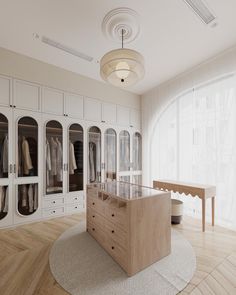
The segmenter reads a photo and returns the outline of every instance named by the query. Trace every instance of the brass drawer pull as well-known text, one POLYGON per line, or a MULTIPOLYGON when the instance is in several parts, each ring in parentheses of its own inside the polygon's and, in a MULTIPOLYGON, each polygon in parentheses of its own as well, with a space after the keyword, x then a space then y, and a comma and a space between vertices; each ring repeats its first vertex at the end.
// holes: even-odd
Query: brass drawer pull
POLYGON ((110 231, 113 233, 114 233, 114 230, 110 231))
POLYGON ((95 218, 95 215, 91 216, 94 218, 95 218))
POLYGON ((112 248, 113 251, 115 247, 114 246, 110 247, 112 248))
POLYGON ((93 231, 95 231, 95 228, 92 228, 93 231))
POLYGON ((114 217, 116 215, 113 214, 110 216, 114 217))
POLYGON ((93 205, 95 205, 94 201, 92 204, 93 205))

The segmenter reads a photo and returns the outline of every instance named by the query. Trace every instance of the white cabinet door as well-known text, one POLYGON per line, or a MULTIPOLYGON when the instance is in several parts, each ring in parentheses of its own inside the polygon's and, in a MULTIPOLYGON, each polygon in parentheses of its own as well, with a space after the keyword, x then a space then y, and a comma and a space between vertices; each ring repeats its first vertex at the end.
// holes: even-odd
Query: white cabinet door
POLYGON ((0 104, 4 106, 9 106, 11 103, 11 93, 10 89, 11 85, 11 82, 10 78, 4 77, 5 76, 0 76, 0 104))
POLYGON ((64 96, 63 92, 49 88, 45 88, 43 89, 42 102, 42 111, 46 113, 60 115, 64 115, 64 96))
POLYGON ((117 114, 116 106, 115 104, 107 103, 102 103, 102 122, 108 123, 111 124, 116 124, 117 114))
POLYGON ((14 91, 13 104, 16 108, 29 110, 36 111, 40 111, 40 87, 39 85, 23 81, 15 80, 14 83, 14 91))
POLYGON ((135 127, 139 129, 141 125, 140 119, 141 115, 140 117, 140 111, 136 109, 130 109, 130 127, 135 127))
POLYGON ((130 124, 130 109, 126 107, 121 106, 117 106, 117 124, 120 125, 125 126, 129 126, 130 124))
POLYGON ((99 100, 91 98, 87 98, 87 96, 84 100, 84 119, 92 121, 101 122, 101 103, 99 100))
POLYGON ((83 119, 83 96, 72 94, 67 94, 69 93, 65 94, 65 112, 69 117, 83 119))

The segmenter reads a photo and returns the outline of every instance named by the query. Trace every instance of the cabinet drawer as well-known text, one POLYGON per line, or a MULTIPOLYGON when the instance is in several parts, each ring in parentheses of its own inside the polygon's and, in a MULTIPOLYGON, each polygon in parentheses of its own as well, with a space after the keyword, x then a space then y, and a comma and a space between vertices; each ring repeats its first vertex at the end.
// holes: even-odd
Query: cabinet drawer
POLYGON ((84 208, 82 207, 84 206, 79 203, 75 204, 66 205, 66 209, 67 213, 74 213, 78 212, 78 213, 83 211, 84 208))
POLYGON ((103 247, 105 246, 104 242, 106 237, 105 233, 102 227, 100 225, 90 222, 92 223, 87 223, 87 231, 100 243, 103 247))
POLYGON ((59 198, 61 199, 54 199, 44 200, 43 203, 43 208, 53 207, 58 206, 64 205, 64 198, 59 198))
POLYGON ((114 244, 118 244, 122 246, 126 249, 127 245, 127 233, 123 230, 121 229, 113 223, 109 222, 106 222, 105 224, 105 228, 107 239, 113 240, 116 243, 114 244))
POLYGON ((123 208, 118 208, 114 206, 109 206, 108 204, 105 209, 105 215, 108 221, 112 222, 113 223, 117 226, 121 228, 123 231, 127 231, 127 217, 126 210, 123 208))
POLYGON ((62 215, 64 212, 64 207, 59 207, 59 208, 43 209, 43 216, 46 217, 57 215, 62 215))
POLYGON ((105 226, 105 222, 106 224, 105 218, 98 213, 96 213, 98 212, 92 209, 93 208, 88 207, 87 212, 87 219, 88 223, 93 223, 97 224, 102 227, 104 228, 105 226))
POLYGON ((105 215, 105 207, 106 207, 104 202, 101 200, 93 198, 88 197, 87 200, 87 206, 98 212, 102 215, 105 215))
POLYGON ((105 245, 104 249, 105 247, 106 250, 114 259, 116 261, 125 269, 127 268, 127 249, 118 244, 114 241, 110 239, 111 240, 106 239, 105 245))
POLYGON ((88 185, 87 190, 87 197, 92 197, 97 198, 98 196, 98 189, 93 187, 89 187, 88 185))
POLYGON ((84 201, 83 196, 67 196, 65 199, 67 204, 79 203, 79 204, 83 205, 84 201))

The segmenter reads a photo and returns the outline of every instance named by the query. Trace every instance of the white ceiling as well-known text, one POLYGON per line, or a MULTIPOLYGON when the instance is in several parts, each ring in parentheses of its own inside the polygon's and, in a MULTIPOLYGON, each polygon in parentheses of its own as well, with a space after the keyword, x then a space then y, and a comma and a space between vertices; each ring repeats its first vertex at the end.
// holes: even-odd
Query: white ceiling
POLYGON ((204 25, 201 21, 187 6, 182 0, 71 0, 0 0, 0 46, 31 57, 69 70, 101 81, 98 61, 107 51, 117 48, 117 43, 107 40, 101 32, 101 23, 106 13, 112 9, 119 7, 128 7, 137 11, 141 17, 141 37, 126 46, 142 53, 145 59, 146 74, 144 79, 128 90, 140 94, 165 81, 218 53, 236 44, 236 23, 235 18, 236 0, 206 0, 217 16, 218 27, 212 28, 204 25), (90 63, 44 44, 33 38, 33 33, 43 35, 94 57, 94 61, 90 63))

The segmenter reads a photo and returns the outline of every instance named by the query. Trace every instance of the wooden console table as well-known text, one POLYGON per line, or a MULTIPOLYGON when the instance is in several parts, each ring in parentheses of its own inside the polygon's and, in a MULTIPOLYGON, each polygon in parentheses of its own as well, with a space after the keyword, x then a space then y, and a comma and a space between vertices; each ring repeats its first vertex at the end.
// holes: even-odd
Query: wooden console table
POLYGON ((181 193, 183 193, 187 195, 189 194, 194 197, 197 196, 201 199, 202 203, 202 229, 203 233, 205 230, 205 226, 206 206, 206 200, 207 198, 211 198, 212 204, 212 226, 214 226, 215 208, 215 204, 216 188, 215 186, 199 184, 189 183, 176 181, 168 180, 154 180, 153 183, 153 187, 160 190, 166 190, 181 193))

